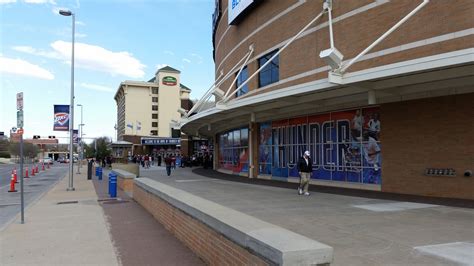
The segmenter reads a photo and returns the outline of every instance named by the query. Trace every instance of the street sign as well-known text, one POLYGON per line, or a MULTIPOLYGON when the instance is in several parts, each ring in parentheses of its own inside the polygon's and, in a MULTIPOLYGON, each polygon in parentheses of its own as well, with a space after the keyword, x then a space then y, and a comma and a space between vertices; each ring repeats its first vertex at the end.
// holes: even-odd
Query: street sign
POLYGON ((17 93, 16 96, 17 102, 16 100, 17 106, 17 110, 23 110, 23 92, 19 92, 21 93, 17 93))
POLYGON ((17 128, 16 127, 12 127, 11 132, 12 133, 16 133, 17 132, 17 128))
POLYGON ((23 115, 23 111, 21 108, 18 112, 17 110, 17 128, 21 128, 19 129, 23 128, 24 122, 23 115))
POLYGON ((25 131, 21 128, 17 130, 17 134, 23 134, 24 132, 25 131))

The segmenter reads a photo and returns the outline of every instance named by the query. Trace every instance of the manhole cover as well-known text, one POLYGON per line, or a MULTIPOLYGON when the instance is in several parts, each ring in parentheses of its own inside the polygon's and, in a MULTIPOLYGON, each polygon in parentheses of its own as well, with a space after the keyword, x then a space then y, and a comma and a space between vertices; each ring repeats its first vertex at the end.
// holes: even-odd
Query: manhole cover
POLYGON ((79 202, 77 201, 66 201, 62 202, 58 202, 57 204, 59 205, 66 204, 76 204, 79 202))

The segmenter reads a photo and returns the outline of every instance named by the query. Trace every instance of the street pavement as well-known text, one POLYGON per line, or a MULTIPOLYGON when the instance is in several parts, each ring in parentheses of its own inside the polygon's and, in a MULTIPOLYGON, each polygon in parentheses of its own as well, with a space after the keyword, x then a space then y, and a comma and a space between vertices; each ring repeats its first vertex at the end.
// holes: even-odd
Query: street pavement
MULTIPOLYGON (((45 171, 41 171, 33 177, 30 173, 30 178, 24 178, 24 194, 25 210, 33 203, 45 193, 49 191, 53 186, 55 184, 67 174, 67 165, 60 165, 58 163, 45 171)), ((10 184, 8 181, 8 185, 4 185, 0 187, 0 230, 15 218, 21 211, 21 193, 19 176, 18 172, 18 182, 15 187, 18 192, 8 192, 10 188, 10 184)), ((11 176, 11 171, 16 165, 0 165, 1 172, 7 172, 11 176)), ((30 166, 28 170, 32 170, 30 166)))
MULTIPOLYGON (((0 190, 1 190, 10 185, 11 174, 13 169, 17 169, 19 171, 19 164, 0 164, 0 190)), ((29 169, 29 173, 31 170, 31 164, 24 164, 24 167, 29 169)), ((19 172, 18 173, 18 178, 19 176, 19 172)))
MULTIPOLYGON (((268 186, 275 181, 258 181, 259 185, 250 183, 248 178, 219 173, 213 170, 178 168, 168 178, 163 168, 152 167, 151 169, 141 169, 140 177, 148 177, 163 183, 252 216, 295 232, 334 247, 334 265, 474 265, 474 209, 434 204, 427 198, 428 203, 382 199, 375 197, 373 193, 370 198, 363 196, 364 192, 359 191, 359 197, 318 191, 318 187, 312 186, 311 196, 297 196, 296 184, 289 184, 285 182, 277 182, 282 186, 268 186)), ((472 200, 459 205, 472 206, 472 200)), ((458 204, 464 201, 447 201, 445 202, 458 204)), ((438 199, 438 203, 444 202, 438 199)))

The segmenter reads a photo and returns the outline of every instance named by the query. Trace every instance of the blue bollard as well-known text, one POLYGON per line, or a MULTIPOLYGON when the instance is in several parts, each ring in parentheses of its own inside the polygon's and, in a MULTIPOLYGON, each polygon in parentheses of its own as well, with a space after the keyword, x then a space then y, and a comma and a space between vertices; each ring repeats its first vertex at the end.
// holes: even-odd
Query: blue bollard
POLYGON ((117 195, 117 174, 113 172, 112 171, 109 175, 109 194, 111 198, 115 198, 117 195))
POLYGON ((100 166, 99 171, 98 175, 99 174, 98 176, 98 180, 102 180, 102 176, 103 172, 102 173, 102 169, 100 166))
POLYGON ((95 173, 95 176, 98 177, 99 175, 99 167, 96 167, 95 171, 96 169, 95 173))

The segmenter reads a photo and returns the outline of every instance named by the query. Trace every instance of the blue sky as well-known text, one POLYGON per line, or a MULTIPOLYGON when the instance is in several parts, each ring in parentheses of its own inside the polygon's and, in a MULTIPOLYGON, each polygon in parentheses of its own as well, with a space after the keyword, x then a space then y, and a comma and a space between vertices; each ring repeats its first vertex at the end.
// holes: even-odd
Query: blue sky
MULTIPOLYGON (((181 83, 192 89, 191 99, 200 98, 214 81, 214 65, 212 54, 211 18, 215 0, 75 0, 71 1, 51 0, 0 0, 0 130, 8 135, 12 126, 16 126, 16 92, 24 92, 24 121, 25 138, 30 138, 34 135, 48 136, 53 135, 57 136, 61 143, 67 143, 67 132, 53 131, 53 104, 70 104, 71 17, 65 17, 58 14, 58 9, 68 9, 76 14, 75 65, 75 104, 83 104, 84 138, 107 136, 115 138, 116 106, 113 97, 120 83, 126 80, 146 81, 153 77, 157 69, 168 65, 181 71, 181 83)), ((75 126, 80 122, 80 107, 75 107, 75 126)))

